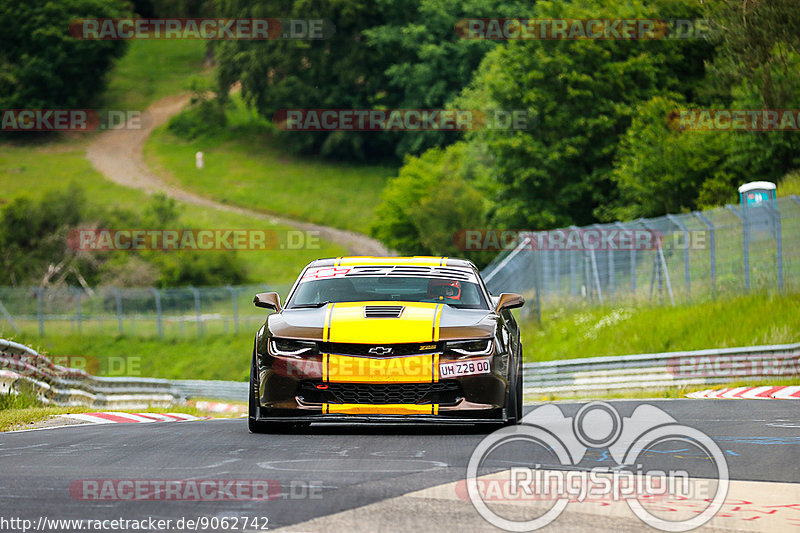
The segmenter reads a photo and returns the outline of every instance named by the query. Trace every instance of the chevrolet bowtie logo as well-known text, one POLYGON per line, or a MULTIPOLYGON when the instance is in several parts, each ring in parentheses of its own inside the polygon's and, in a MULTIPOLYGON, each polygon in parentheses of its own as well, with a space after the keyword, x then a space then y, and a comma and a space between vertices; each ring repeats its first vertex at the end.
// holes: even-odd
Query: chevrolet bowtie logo
POLYGON ((378 346, 374 347, 373 347, 368 350, 370 354, 379 355, 386 355, 392 352, 392 348, 388 347, 378 346))

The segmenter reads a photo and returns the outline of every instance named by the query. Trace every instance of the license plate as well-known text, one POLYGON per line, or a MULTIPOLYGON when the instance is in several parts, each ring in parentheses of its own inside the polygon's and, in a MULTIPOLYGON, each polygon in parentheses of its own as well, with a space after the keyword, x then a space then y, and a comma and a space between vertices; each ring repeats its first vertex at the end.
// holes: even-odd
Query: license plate
POLYGON ((439 368, 439 374, 440 378, 451 378, 470 375, 486 374, 490 372, 490 364, 489 359, 476 359, 460 362, 454 362, 440 363, 439 368))

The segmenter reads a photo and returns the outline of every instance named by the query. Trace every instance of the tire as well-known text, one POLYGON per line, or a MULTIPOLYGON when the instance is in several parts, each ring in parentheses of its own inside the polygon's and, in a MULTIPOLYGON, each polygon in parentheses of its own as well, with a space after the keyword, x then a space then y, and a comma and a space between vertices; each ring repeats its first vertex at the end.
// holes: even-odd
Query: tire
POLYGON ((256 361, 257 354, 254 348, 253 358, 251 365, 249 395, 248 429, 250 433, 258 434, 273 433, 282 433, 295 431, 310 426, 310 423, 274 422, 259 421, 259 407, 256 399, 258 386, 257 380, 256 361))
POLYGON ((256 380, 256 359, 257 355, 254 347, 254 351, 251 365, 250 376, 249 397, 248 428, 251 433, 269 433, 269 424, 264 423, 257 420, 259 412, 256 397, 256 389, 258 388, 258 384, 256 380))
MULTIPOLYGON (((507 426, 511 426, 518 425, 523 415, 523 397, 521 364, 518 364, 515 372, 514 385, 510 387, 508 401, 508 411, 509 415, 507 421, 502 425, 507 426)), ((519 360, 521 363, 521 353, 519 356, 519 360)))

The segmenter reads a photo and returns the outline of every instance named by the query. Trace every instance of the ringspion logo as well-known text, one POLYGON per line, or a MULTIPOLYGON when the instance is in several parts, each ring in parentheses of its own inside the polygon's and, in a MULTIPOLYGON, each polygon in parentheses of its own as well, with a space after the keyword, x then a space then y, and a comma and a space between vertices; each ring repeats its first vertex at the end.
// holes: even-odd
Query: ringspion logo
POLYGON ((680 424, 666 412, 649 404, 638 405, 629 417, 622 417, 610 403, 596 401, 583 405, 573 417, 566 417, 558 406, 550 404, 538 407, 524 417, 519 426, 503 428, 484 438, 475 449, 469 460, 466 479, 455 486, 458 497, 470 500, 478 513, 489 523, 506 531, 536 531, 555 521, 570 503, 599 502, 608 505, 614 502, 624 502, 633 514, 646 524, 661 531, 678 532, 689 531, 708 522, 723 507, 729 486, 729 471, 724 453, 712 439, 697 429, 680 424), (521 520, 503 515, 503 507, 487 505, 493 502, 510 503, 516 501, 539 503, 530 509, 539 512, 537 517, 521 520), (680 445, 680 457, 685 458, 691 454, 702 459, 700 463, 687 461, 683 470, 664 470, 661 457, 680 445), (591 450, 606 449, 603 455, 613 466, 580 466, 591 450), (671 506, 662 503, 676 501, 692 504, 689 513, 672 512, 671 506), (540 454, 552 467, 545 467, 535 459, 540 454), (697 467, 699 471, 693 476, 688 469, 697 467))

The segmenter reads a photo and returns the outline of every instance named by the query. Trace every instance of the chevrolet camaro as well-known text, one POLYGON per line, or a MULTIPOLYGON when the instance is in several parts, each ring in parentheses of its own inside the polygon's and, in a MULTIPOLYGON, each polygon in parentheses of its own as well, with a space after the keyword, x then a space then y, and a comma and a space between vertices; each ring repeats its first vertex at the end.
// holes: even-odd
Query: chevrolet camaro
POLYGON ((516 424, 522 415, 522 353, 518 326, 510 310, 525 304, 521 294, 505 293, 495 296, 488 292, 476 267, 470 261, 437 257, 348 257, 317 260, 306 266, 290 290, 283 306, 276 292, 256 294, 255 306, 273 310, 256 334, 251 366, 248 422, 251 433, 277 431, 316 422, 390 422, 488 424, 516 424))

